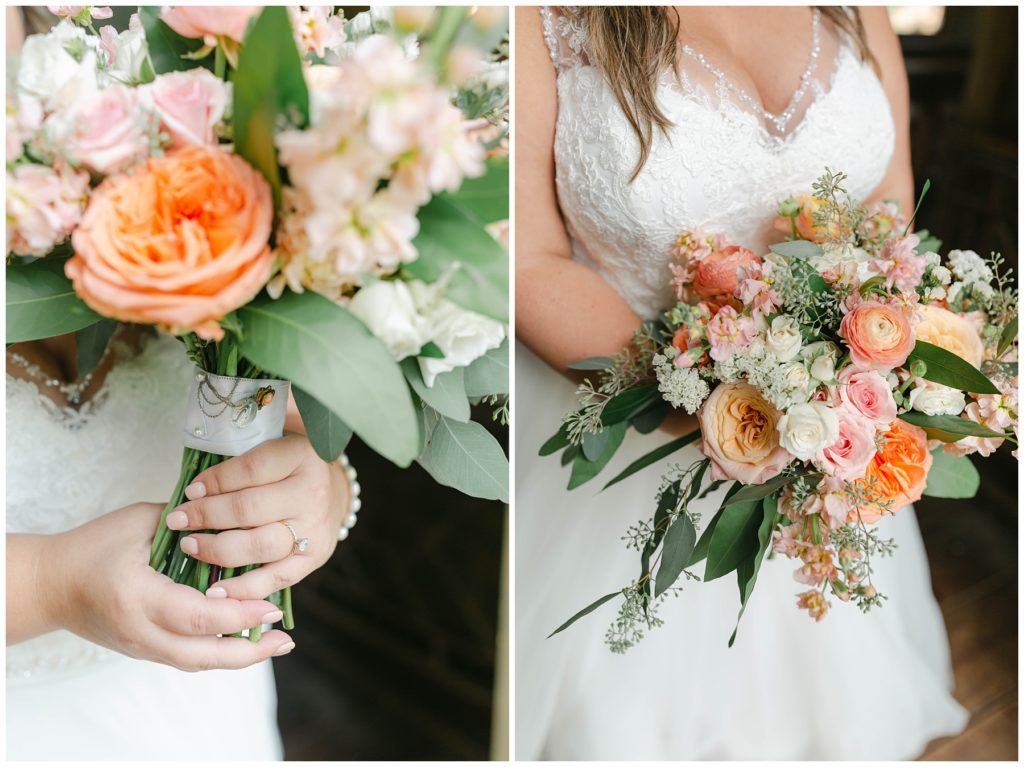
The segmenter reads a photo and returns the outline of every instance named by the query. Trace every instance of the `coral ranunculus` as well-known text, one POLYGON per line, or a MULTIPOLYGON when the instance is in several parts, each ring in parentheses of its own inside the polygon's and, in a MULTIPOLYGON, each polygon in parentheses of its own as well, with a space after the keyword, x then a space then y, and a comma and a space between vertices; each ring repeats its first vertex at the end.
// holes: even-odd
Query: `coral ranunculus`
POLYGON ((217 321, 250 300, 270 278, 273 256, 268 244, 274 215, 270 188, 262 176, 239 157, 212 147, 189 147, 149 161, 130 173, 110 177, 97 188, 72 241, 75 254, 65 267, 78 295, 97 312, 124 321, 158 325, 178 334, 192 330, 205 339, 218 340, 225 334, 217 321))
POLYGON ((732 245, 714 252, 697 262, 694 269, 692 289, 700 298, 722 304, 732 298, 740 281, 739 270, 759 261, 753 252, 739 246, 732 245))
POLYGON ((862 301, 849 311, 843 318, 840 325, 840 332, 848 346, 853 364, 863 371, 871 369, 886 371, 903 365, 914 347, 915 335, 907 318, 897 308, 875 301, 862 301))
MULTIPOLYGON (((864 476, 857 484, 867 484, 880 501, 891 503, 887 512, 881 506, 875 505, 859 510, 860 518, 866 523, 876 523, 884 513, 892 513, 909 504, 920 500, 933 462, 933 457, 928 448, 926 432, 919 427, 897 419, 892 422, 886 435, 884 447, 868 463, 864 476)), ((854 510, 851 514, 853 522, 858 512, 854 510)))

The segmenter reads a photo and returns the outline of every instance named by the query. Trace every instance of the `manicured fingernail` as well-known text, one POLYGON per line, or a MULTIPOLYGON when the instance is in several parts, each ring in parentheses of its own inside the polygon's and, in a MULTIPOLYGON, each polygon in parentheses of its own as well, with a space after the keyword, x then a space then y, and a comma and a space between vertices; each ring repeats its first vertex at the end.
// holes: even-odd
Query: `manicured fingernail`
POLYGON ((181 550, 187 554, 194 556, 198 551, 198 544, 194 537, 189 536, 182 539, 181 538, 180 545, 181 550))
POLYGON ((195 482, 186 487, 185 492, 186 497, 190 500, 196 500, 205 497, 207 492, 204 483, 200 482, 195 482))
POLYGON ((174 530, 181 530, 186 528, 188 524, 188 515, 183 511, 173 511, 166 517, 166 524, 169 529, 174 530))
POLYGON ((208 589, 205 593, 208 598, 213 598, 218 599, 227 597, 227 591, 222 587, 217 586, 213 586, 208 589))
POLYGON ((286 654, 293 650, 295 646, 295 642, 287 642, 277 649, 274 653, 275 656, 281 656, 286 654))
POLYGON ((266 624, 272 624, 277 622, 283 618, 283 612, 279 610, 268 612, 268 613, 262 616, 261 623, 266 624))

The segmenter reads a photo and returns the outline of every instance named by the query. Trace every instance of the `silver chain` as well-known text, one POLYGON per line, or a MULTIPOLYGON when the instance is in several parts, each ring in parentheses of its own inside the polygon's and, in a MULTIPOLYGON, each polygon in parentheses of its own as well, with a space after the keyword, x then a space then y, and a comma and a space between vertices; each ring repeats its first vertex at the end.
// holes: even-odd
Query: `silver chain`
POLYGON ((807 92, 820 55, 820 12, 816 7, 812 12, 812 44, 808 64, 801 77, 800 84, 784 111, 777 115, 767 111, 759 100, 753 98, 745 91, 732 83, 722 71, 710 63, 704 55, 685 44, 680 43, 681 50, 699 63, 715 76, 720 85, 734 92, 741 100, 752 108, 763 118, 771 122, 781 134, 795 113, 797 106, 807 92))

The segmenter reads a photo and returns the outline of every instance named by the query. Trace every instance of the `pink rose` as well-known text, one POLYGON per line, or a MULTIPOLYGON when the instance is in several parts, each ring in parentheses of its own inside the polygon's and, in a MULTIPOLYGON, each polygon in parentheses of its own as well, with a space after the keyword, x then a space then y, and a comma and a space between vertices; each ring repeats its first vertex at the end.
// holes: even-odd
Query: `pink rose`
POLYGON ((837 387, 840 401, 852 410, 877 425, 887 425, 897 417, 897 406, 890 387, 885 378, 875 371, 859 371, 853 366, 848 366, 836 377, 841 385, 837 387))
POLYGON ((54 246, 68 237, 81 220, 89 184, 88 174, 65 167, 62 171, 43 165, 23 163, 6 172, 6 236, 7 252, 22 255, 43 256, 50 252, 54 246))
POLYGON ((158 76, 154 82, 140 89, 141 97, 153 111, 172 139, 172 146, 177 147, 192 145, 212 145, 216 143, 215 128, 222 118, 229 101, 228 89, 225 82, 202 67, 189 70, 173 72, 158 76))
POLYGON ((843 318, 840 325, 840 333, 848 345, 853 364, 863 370, 888 370, 902 366, 913 349, 915 342, 914 332, 907 317, 896 308, 873 300, 866 300, 858 302, 843 318))
POLYGON ((160 18, 174 31, 186 38, 202 38, 207 45, 217 45, 217 37, 225 37, 237 42, 242 42, 250 19, 260 13, 262 6, 175 6, 163 8, 160 18))
POLYGON ((839 422, 839 436, 832 445, 819 451, 815 457, 816 464, 827 474, 846 481, 852 481, 863 477, 868 464, 876 452, 874 425, 856 412, 845 407, 840 407, 833 410, 839 422))
POLYGON ((732 298, 740 281, 740 269, 745 268, 758 261, 757 257, 751 251, 736 245, 731 245, 712 253, 695 264, 692 285, 693 292, 702 299, 723 303, 732 298))
POLYGON ((711 461, 712 479, 732 479, 747 484, 760 484, 778 475, 792 459, 791 455, 780 446, 777 425, 780 414, 760 393, 755 387, 745 383, 719 384, 697 412, 701 430, 703 452, 711 461))
POLYGON ((98 92, 80 93, 67 111, 57 113, 49 119, 44 127, 54 142, 74 162, 102 175, 109 175, 125 169, 145 159, 149 154, 150 142, 147 120, 140 110, 135 90, 119 84, 114 84, 98 92))

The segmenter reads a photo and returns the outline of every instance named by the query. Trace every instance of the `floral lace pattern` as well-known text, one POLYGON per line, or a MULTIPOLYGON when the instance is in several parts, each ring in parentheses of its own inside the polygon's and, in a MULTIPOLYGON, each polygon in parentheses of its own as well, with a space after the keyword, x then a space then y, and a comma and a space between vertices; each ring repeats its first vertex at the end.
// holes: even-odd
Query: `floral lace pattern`
POLYGON ((602 73, 586 62, 587 33, 581 22, 550 7, 541 10, 545 38, 557 73, 558 112, 554 150, 558 198, 573 248, 573 257, 595 269, 642 317, 651 318, 672 303, 667 268, 675 240, 684 229, 698 226, 706 231, 728 233, 731 239, 758 251, 783 238, 771 225, 779 201, 810 185, 826 167, 848 173, 847 189, 854 198, 869 197, 884 177, 894 148, 895 129, 887 97, 872 69, 832 27, 822 30, 821 65, 786 135, 773 135, 755 113, 736 102, 722 82, 688 59, 679 59, 680 78, 667 71, 659 85, 658 100, 674 126, 666 135, 656 132, 648 161, 634 181, 629 183, 639 152, 637 140, 602 73))
MULTIPOLYGON (((127 357, 110 371, 97 396, 78 410, 57 405, 28 380, 7 375, 7 446, 6 487, 7 532, 54 534, 80 525, 110 511, 138 501, 161 502, 169 495, 176 481, 181 457, 181 434, 191 367, 178 341, 161 335, 147 341, 141 352, 127 357)), ((62 630, 7 647, 8 677, 36 676, 45 672, 66 670, 118 656, 70 633, 62 630)))

